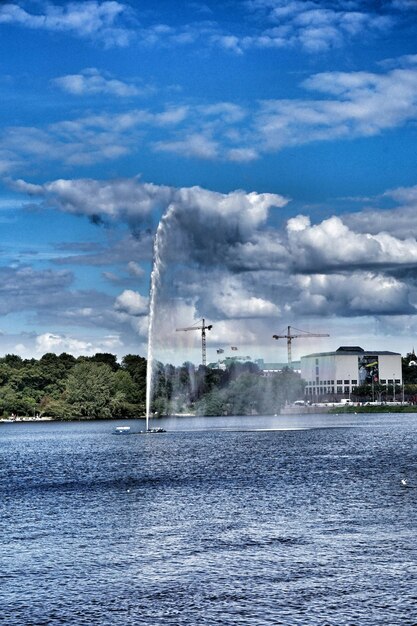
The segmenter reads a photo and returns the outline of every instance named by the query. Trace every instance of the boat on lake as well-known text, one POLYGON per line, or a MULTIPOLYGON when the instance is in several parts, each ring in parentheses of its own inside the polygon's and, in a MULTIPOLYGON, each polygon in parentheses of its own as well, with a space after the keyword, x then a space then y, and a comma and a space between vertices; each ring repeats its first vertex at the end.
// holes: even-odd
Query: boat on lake
POLYGON ((129 434, 130 430, 130 426, 119 426, 114 429, 114 433, 117 434, 129 434))
POLYGON ((139 435, 140 434, 151 434, 162 433, 166 433, 166 430, 160 427, 156 428, 148 428, 148 429, 144 431, 140 431, 139 435))

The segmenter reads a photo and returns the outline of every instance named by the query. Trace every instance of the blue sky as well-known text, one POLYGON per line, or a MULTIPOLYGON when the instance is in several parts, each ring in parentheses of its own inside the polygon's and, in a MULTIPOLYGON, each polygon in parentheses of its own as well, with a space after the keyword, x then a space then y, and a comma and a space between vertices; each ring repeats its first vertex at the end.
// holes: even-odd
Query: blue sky
POLYGON ((203 317, 214 326, 208 337, 208 359, 214 360, 217 348, 239 347, 239 353, 267 360, 285 360, 287 348, 271 338, 289 326, 331 335, 327 338, 294 342, 294 356, 356 343, 367 349, 391 349, 405 353, 414 347, 417 327, 417 139, 417 1, 303 0, 254 0, 154 2, 43 2, 0 2, 0 229, 0 352, 38 357, 46 351, 93 354, 97 351, 146 354, 149 285, 153 237, 160 218, 168 211, 163 230, 162 263, 156 314, 157 357, 170 362, 199 361, 199 333, 175 333, 175 327, 192 325, 203 317))

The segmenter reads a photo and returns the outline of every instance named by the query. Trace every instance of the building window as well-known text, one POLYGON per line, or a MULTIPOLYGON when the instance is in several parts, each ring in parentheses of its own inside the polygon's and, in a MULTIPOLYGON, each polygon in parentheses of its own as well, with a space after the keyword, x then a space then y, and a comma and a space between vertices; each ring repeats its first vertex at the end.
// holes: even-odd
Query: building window
POLYGON ((331 380, 331 383, 329 384, 334 385, 334 380, 331 380))
POLYGON ((337 380, 337 384, 340 385, 342 384, 342 380, 337 380))
POLYGON ((351 381, 352 385, 357 385, 357 380, 354 379, 351 381))
POLYGON ((337 389, 337 393, 341 394, 342 392, 343 394, 343 388, 340 386, 338 386, 337 389))
POLYGON ((386 385, 387 382, 386 379, 381 379, 380 381, 381 385, 386 385))
POLYGON ((400 382, 400 379, 396 379, 395 382, 395 384, 400 384, 401 380, 400 382))
POLYGON ((317 357, 315 360, 315 364, 318 365, 319 364, 319 360, 317 357))
POLYGON ((350 387, 346 386, 344 388, 344 393, 347 394, 349 393, 349 388, 350 387))
POLYGON ((393 383, 393 379, 388 379, 388 384, 392 385, 393 383))
POLYGON ((347 385, 351 384, 350 383, 350 381, 348 380, 344 380, 344 384, 347 385))

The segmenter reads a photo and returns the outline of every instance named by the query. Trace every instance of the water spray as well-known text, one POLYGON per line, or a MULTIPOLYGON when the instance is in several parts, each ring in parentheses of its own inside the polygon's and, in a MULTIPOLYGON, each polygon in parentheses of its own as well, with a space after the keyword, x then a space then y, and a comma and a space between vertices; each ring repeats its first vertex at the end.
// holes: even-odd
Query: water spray
POLYGON ((170 205, 161 219, 156 230, 153 247, 153 263, 150 282, 149 315, 148 332, 147 366, 146 389, 146 431, 149 431, 153 385, 154 362, 153 353, 153 348, 155 317, 155 311, 157 296, 161 278, 161 272, 163 265, 161 252, 164 249, 167 225, 174 213, 174 205, 170 205))

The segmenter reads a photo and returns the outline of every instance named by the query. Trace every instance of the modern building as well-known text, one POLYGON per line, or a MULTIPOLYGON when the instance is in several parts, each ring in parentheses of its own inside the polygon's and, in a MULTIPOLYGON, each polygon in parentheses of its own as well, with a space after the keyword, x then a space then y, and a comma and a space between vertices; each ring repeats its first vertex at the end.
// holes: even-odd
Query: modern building
MULTIPOLYGON (((273 363, 269 362, 266 362, 261 358, 254 361, 262 371, 265 376, 272 376, 282 371, 288 367, 288 362, 277 362, 273 363)), ((301 365, 300 361, 293 361, 291 365, 291 369, 299 374, 301 370, 301 365)))
MULTIPOLYGON (((250 356, 235 356, 231 357, 226 357, 215 362, 207 364, 209 368, 216 369, 226 370, 233 364, 240 364, 253 363, 258 366, 264 376, 273 376, 288 367, 288 363, 277 363, 265 362, 263 358, 254 359, 250 356)), ((293 361, 291 368, 294 372, 300 373, 300 361, 293 361)))
POLYGON ((389 392, 393 394, 393 387, 402 385, 402 367, 401 354, 387 351, 366 351, 357 346, 341 346, 334 352, 328 352, 312 354, 301 357, 301 376, 306 382, 306 396, 311 399, 331 399, 350 398, 352 391, 360 385, 378 385, 379 390, 384 385, 389 392))

